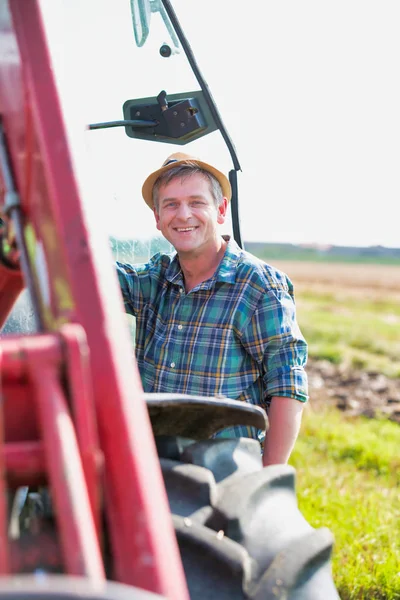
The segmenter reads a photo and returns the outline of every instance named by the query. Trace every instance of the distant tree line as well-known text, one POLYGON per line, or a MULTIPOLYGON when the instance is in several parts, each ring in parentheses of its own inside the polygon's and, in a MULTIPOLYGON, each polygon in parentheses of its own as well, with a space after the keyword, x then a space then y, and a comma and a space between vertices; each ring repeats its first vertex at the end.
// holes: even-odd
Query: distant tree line
MULTIPOLYGON (((328 245, 324 246, 314 245, 299 245, 288 243, 244 242, 245 249, 260 258, 267 261, 276 260, 308 260, 322 262, 345 262, 389 264, 400 264, 400 248, 392 248, 381 246, 360 247, 352 246, 342 246, 328 245)), ((144 240, 137 240, 119 239, 115 237, 109 238, 114 258, 122 262, 135 263, 145 262, 152 256, 158 252, 170 253, 175 250, 161 235, 144 240)))
POLYGON ((245 242, 245 249, 253 254, 266 261, 277 260, 308 260, 322 262, 340 262, 390 264, 400 264, 400 248, 390 248, 382 246, 359 247, 347 246, 334 246, 300 245, 285 243, 245 242))

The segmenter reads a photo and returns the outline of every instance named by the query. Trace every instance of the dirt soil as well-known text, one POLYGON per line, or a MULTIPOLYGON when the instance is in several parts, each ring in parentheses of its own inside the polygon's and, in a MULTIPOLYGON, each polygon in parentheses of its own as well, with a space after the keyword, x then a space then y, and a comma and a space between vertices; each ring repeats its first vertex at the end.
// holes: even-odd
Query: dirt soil
POLYGON ((324 360, 309 359, 307 370, 309 381, 310 405, 316 408, 323 405, 335 406, 349 415, 362 415, 373 418, 379 415, 385 415, 390 419, 400 424, 400 379, 391 379, 379 373, 351 369, 333 364, 324 360))

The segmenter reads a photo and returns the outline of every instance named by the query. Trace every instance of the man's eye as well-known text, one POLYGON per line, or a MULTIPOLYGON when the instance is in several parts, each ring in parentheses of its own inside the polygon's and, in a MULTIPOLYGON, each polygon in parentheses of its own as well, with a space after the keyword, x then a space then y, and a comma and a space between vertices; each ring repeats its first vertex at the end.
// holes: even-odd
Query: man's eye
POLYGON ((204 204, 204 202, 200 200, 197 200, 192 203, 195 205, 200 206, 204 204))

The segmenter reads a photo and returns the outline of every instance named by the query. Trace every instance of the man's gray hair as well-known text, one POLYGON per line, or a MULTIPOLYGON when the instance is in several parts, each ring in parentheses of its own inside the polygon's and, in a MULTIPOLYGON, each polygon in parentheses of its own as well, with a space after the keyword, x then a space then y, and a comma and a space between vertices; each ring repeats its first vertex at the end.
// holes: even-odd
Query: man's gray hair
POLYGON ((188 162, 183 165, 179 165, 170 169, 161 175, 156 181, 153 187, 153 192, 152 192, 154 207, 158 212, 158 196, 160 187, 167 184, 174 179, 180 179, 182 180, 195 174, 201 174, 206 179, 207 179, 210 185, 210 190, 217 208, 219 207, 223 199, 223 194, 221 186, 217 179, 208 171, 199 167, 196 162, 188 162))

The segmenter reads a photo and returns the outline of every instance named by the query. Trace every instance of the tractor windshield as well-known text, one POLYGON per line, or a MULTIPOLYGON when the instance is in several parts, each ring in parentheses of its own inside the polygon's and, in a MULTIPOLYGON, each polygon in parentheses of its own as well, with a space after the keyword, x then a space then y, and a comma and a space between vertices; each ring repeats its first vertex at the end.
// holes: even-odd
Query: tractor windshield
MULTIPOLYGON (((123 119, 123 105, 127 100, 154 97, 165 90, 167 101, 171 95, 189 92, 199 92, 200 86, 163 5, 159 0, 127 0, 113 4, 110 13, 110 2, 94 2, 95 10, 90 14, 96 23, 88 37, 84 35, 82 41, 90 55, 90 65, 81 82, 85 89, 87 124, 101 123, 123 119)), ((232 160, 220 132, 216 131, 182 146, 170 143, 156 143, 128 137, 123 126, 88 131, 85 136, 91 166, 98 180, 99 196, 96 201, 103 214, 116 256, 121 260, 140 262, 168 244, 161 239, 155 227, 154 216, 141 197, 141 186, 148 174, 160 166, 169 154, 180 150, 206 159, 227 173, 232 167, 232 160)), ((209 11, 199 14, 193 12, 193 4, 183 0, 174 0, 173 7, 206 79, 208 63, 217 61, 219 40, 217 36, 210 40, 203 35, 209 25, 209 11)), ((82 72, 80 52, 73 51, 77 64, 77 71, 82 72)), ((229 219, 221 233, 231 233, 232 226, 229 219)), ((221 96, 214 99, 218 105, 229 100, 221 96)), ((79 11, 89 11, 87 3, 80 3, 79 11)), ((220 112, 224 114, 223 106, 219 106, 220 112)))
MULTIPOLYGON (((64 2, 44 0, 42 4, 42 14, 72 156, 84 203, 91 221, 95 220, 98 228, 109 239, 115 259, 125 262, 144 262, 159 250, 173 250, 155 227, 154 215, 142 199, 141 186, 148 174, 158 168, 171 153, 181 151, 204 158, 226 173, 232 169, 232 159, 220 131, 216 130, 187 144, 160 143, 129 137, 122 125, 91 130, 89 125, 124 120, 123 107, 127 100, 155 97, 165 90, 167 100, 173 94, 199 92, 201 88, 163 5, 159 0, 121 0, 117 2, 94 0, 64 2)), ((222 75, 222 67, 217 67, 220 49, 220 25, 210 21, 211 1, 204 2, 208 8, 204 10, 184 0, 173 0, 172 4, 187 39, 210 88, 222 75)), ((27 297, 23 294, 19 302, 20 308, 13 313, 2 332, 32 330, 32 314, 27 297)), ((235 138, 235 120, 229 110, 232 98, 223 93, 213 96, 231 134, 235 138)), ((232 221, 229 217, 220 233, 232 234, 232 221)))

